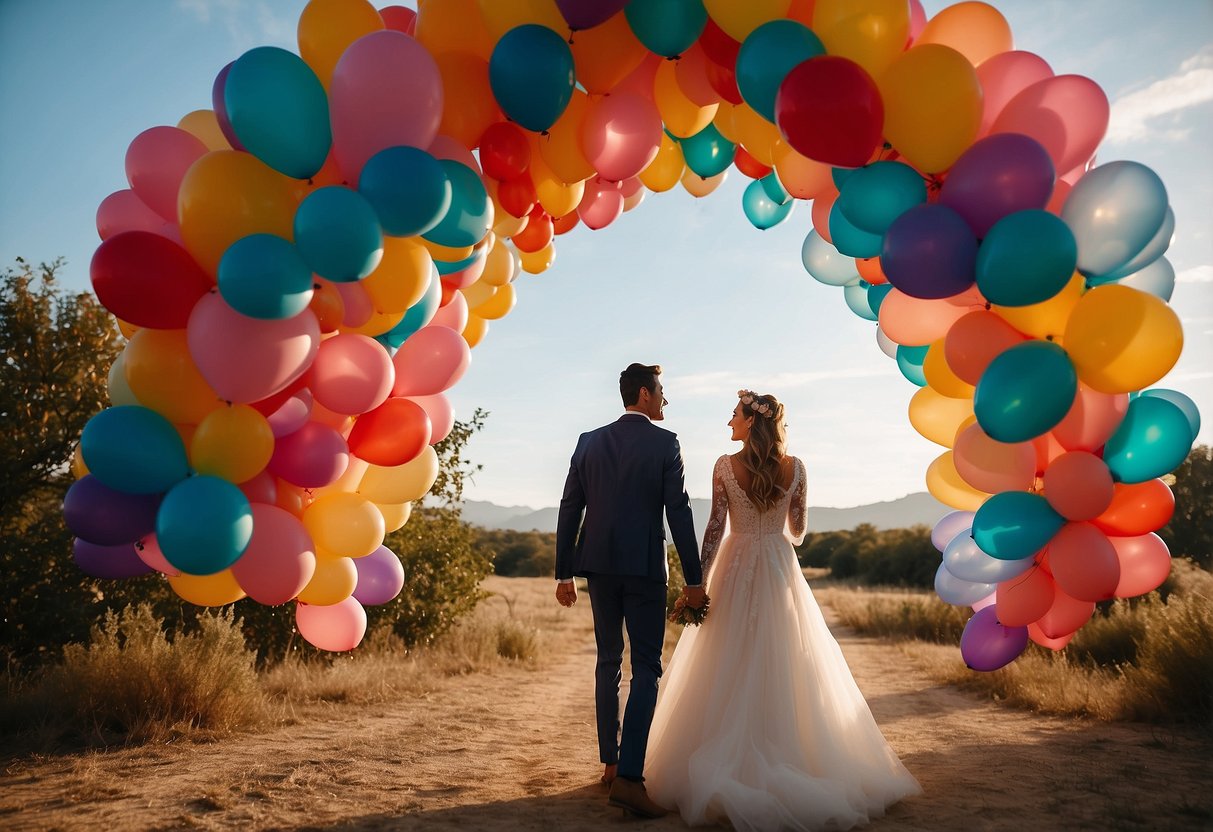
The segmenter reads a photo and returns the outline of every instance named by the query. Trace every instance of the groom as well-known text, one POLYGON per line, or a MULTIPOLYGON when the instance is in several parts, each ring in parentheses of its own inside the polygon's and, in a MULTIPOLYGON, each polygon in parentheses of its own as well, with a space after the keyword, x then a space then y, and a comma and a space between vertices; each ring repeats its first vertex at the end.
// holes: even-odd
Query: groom
POLYGON ((656 702, 664 636, 668 571, 662 511, 667 517, 687 583, 683 593, 688 604, 699 608, 704 602, 699 554, 684 478, 684 467, 677 435, 653 424, 664 419, 660 366, 632 364, 620 374, 619 387, 626 413, 613 423, 581 435, 572 458, 560 506, 556 542, 556 598, 566 608, 577 601, 574 575, 587 578, 597 643, 596 704, 600 758, 606 767, 602 780, 611 786, 609 803, 644 817, 661 817, 667 812, 648 797, 643 784, 644 756, 656 702), (619 695, 625 624, 631 644, 631 682, 620 739, 619 695))

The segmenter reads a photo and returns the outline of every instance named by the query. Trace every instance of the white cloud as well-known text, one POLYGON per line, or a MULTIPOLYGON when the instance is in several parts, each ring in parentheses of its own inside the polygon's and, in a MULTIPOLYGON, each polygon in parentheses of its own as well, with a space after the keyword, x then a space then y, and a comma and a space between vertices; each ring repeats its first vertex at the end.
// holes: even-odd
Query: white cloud
POLYGON ((192 15, 200 22, 206 24, 217 22, 223 25, 236 49, 241 52, 259 45, 273 45, 295 49, 296 18, 291 14, 283 15, 276 12, 272 3, 247 0, 177 0, 178 8, 192 15))
POLYGON ((1204 264, 1182 270, 1176 276, 1176 283, 1208 283, 1213 282, 1213 265, 1204 264))
MULTIPOLYGON (((753 383, 785 392, 823 381, 852 379, 889 376, 887 368, 875 367, 862 367, 800 372, 781 372, 765 374, 753 383)), ((722 390, 729 390, 739 376, 748 375, 732 370, 707 372, 677 377, 677 387, 681 395, 719 395, 722 390)), ((753 377, 752 371, 748 376, 753 377)))
POLYGON ((1106 141, 1127 143, 1163 140, 1182 140, 1192 132, 1192 128, 1181 125, 1178 121, 1185 111, 1213 100, 1213 50, 1205 49, 1183 62, 1176 73, 1118 98, 1112 103, 1111 116, 1106 136, 1106 141))

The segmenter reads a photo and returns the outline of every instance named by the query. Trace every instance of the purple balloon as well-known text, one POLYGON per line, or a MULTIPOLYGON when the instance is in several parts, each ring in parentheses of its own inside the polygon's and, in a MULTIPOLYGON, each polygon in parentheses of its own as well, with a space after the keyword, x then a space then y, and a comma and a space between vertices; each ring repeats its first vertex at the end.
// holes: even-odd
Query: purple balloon
POLYGON ((968 289, 975 283, 978 242, 967 222, 954 209, 938 204, 922 204, 909 209, 896 219, 885 233, 880 257, 882 267, 890 283, 905 294, 922 299, 934 299, 951 297, 968 289))
POLYGON ((219 126, 224 136, 233 149, 241 151, 246 151, 245 147, 241 144, 231 123, 227 113, 225 101, 225 86, 231 68, 234 62, 229 62, 218 73, 212 87, 212 108, 214 112, 219 126))
POLYGON ((74 483, 65 495, 63 509, 65 523, 76 537, 99 546, 113 546, 121 544, 132 544, 154 530, 162 494, 128 494, 108 488, 90 473, 74 483))
POLYGON ((934 526, 931 535, 933 545, 942 553, 954 537, 961 532, 971 530, 972 522, 976 512, 968 511, 953 511, 941 518, 934 526))
POLYGON ((964 218, 978 238, 983 238, 996 222, 1007 215, 1023 210, 1045 208, 1053 193, 1056 176, 1053 161, 1042 145, 1034 139, 1018 133, 999 133, 976 142, 953 164, 940 193, 939 203, 952 208, 964 218))
POLYGON ((555 0, 560 12, 573 31, 588 29, 598 25, 604 22, 626 7, 631 0, 555 0))
POLYGON ((267 468, 274 475, 302 488, 318 488, 332 483, 342 475, 348 466, 350 456, 347 442, 338 431, 322 423, 309 421, 297 430, 276 440, 274 450, 267 468))
POLYGON ((134 577, 156 571, 140 559, 133 545, 128 543, 111 546, 100 546, 77 538, 73 545, 74 562, 83 572, 94 577, 109 579, 121 579, 134 577))
POLYGON ((963 660, 970 669, 984 672, 993 671, 1006 665, 1019 656, 1026 648, 1029 639, 1027 626, 1005 627, 998 622, 996 615, 997 606, 987 606, 974 613, 967 623, 961 638, 960 647, 963 660))
POLYGON ((374 552, 365 557, 353 559, 357 572, 357 583, 353 595, 354 599, 367 606, 384 604, 394 599, 402 590, 405 576, 402 564, 398 557, 386 546, 380 545, 374 552))

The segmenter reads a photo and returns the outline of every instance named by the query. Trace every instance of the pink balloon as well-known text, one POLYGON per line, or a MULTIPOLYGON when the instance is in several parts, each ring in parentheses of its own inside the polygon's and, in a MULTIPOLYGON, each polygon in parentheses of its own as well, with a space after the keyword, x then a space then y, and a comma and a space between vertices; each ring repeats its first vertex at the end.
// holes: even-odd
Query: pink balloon
POLYGON ((625 201, 641 193, 644 189, 644 185, 638 176, 633 176, 620 182, 620 189, 625 201))
POLYGON ((469 312, 466 297, 460 292, 456 291, 452 295, 451 299, 446 305, 439 308, 429 325, 446 327, 460 333, 467 327, 469 312))
POLYGON ((1069 522, 1048 543, 1048 557, 1050 568, 1059 590, 1079 601, 1095 602, 1112 598, 1120 579, 1120 567, 1116 551, 1103 532, 1089 522, 1069 522))
POLYGON ((971 605, 970 606, 975 612, 995 604, 996 602, 996 593, 991 593, 991 594, 971 605))
POLYGON ((393 358, 396 371, 396 381, 391 395, 401 397, 427 396, 442 392, 450 388, 462 377, 470 362, 470 349, 465 339, 458 333, 446 327, 430 325, 423 328, 408 338, 401 346, 393 358))
POLYGON ((335 428, 311 420, 294 433, 276 440, 273 454, 267 467, 271 473, 285 481, 302 488, 319 488, 330 484, 338 479, 345 471, 349 463, 350 453, 345 439, 335 428))
POLYGON ((1028 490, 1033 485, 1036 469, 1036 457, 1033 445, 1029 442, 1003 443, 989 437, 979 425, 974 423, 957 434, 953 452, 953 457, 957 472, 965 482, 977 489, 989 493, 1028 490))
POLYGON ((1113 479, 1108 467, 1101 458, 1084 451, 1071 451, 1057 456, 1043 473, 1044 495, 1052 507, 1065 518, 1072 521, 1092 520, 1102 514, 1111 503, 1114 492, 1113 479))
POLYGON ((308 385, 316 401, 334 412, 352 415, 364 413, 376 408, 388 398, 395 380, 395 371, 389 354, 379 342, 367 336, 353 333, 335 335, 322 342, 311 367, 308 385))
POLYGON ((432 141, 427 150, 435 159, 455 161, 472 169, 479 175, 484 175, 481 166, 474 153, 459 141, 449 136, 439 135, 432 141))
POLYGON ((155 534, 150 534, 140 540, 135 542, 134 547, 137 556, 147 565, 161 573, 168 576, 176 576, 181 574, 180 570, 170 564, 161 551, 155 534))
POLYGON ((430 445, 435 444, 445 439, 453 428, 455 417, 455 412, 448 398, 443 394, 439 393, 431 396, 411 397, 411 401, 419 405, 429 417, 431 422, 431 430, 430 445))
POLYGON ((1106 95, 1097 83, 1083 76, 1063 75, 1036 82, 1021 91, 1010 100, 991 126, 990 133, 1012 132, 1025 134, 1037 140, 1048 152, 1059 172, 1068 171, 1085 162, 1092 156, 1107 130, 1110 108, 1106 95))
POLYGON ((1110 537, 1109 539, 1115 550, 1120 564, 1120 579, 1115 590, 1115 596, 1119 598, 1135 597, 1152 591, 1160 586, 1170 574, 1171 558, 1167 545, 1158 535, 1150 533, 1144 535, 1128 537, 1110 537))
POLYGON ((913 297, 895 289, 890 290, 881 304, 879 312, 879 326, 886 336, 899 344, 907 346, 923 346, 933 343, 946 335, 954 324, 968 313, 985 307, 985 302, 975 286, 951 298, 925 299, 913 297))
POLYGON ((96 216, 96 223, 99 236, 103 240, 127 231, 146 231, 160 235, 181 244, 180 233, 175 223, 166 220, 146 205, 133 190, 125 189, 110 194, 99 205, 96 216))
POLYGON ((310 390, 304 388, 299 390, 278 407, 267 419, 276 438, 286 436, 298 430, 307 422, 310 417, 314 403, 314 399, 310 390))
POLYGON ((272 504, 276 503, 278 495, 277 480, 268 470, 263 470, 252 478, 237 485, 251 503, 265 503, 272 504))
POLYGON ((1094 602, 1075 599, 1058 587, 1051 607, 1036 623, 1041 634, 1050 639, 1060 639, 1071 635, 1091 618, 1095 608, 1094 602))
POLYGON ((986 136, 997 117, 1009 101, 1028 86, 1054 76, 1050 65, 1037 55, 1026 51, 1010 51, 997 54, 982 62, 975 70, 983 92, 983 114, 978 136, 986 136))
POLYGON ((236 581, 248 596, 259 603, 271 606, 282 604, 295 598, 311 579, 316 570, 316 559, 313 541, 300 520, 290 513, 276 506, 253 502, 251 508, 254 522, 252 538, 244 552, 231 568, 236 581))
POLYGON ((1069 633, 1057 638, 1051 638, 1045 634, 1037 623, 1032 623, 1028 625, 1029 637, 1034 643, 1055 651, 1061 650, 1072 640, 1073 632, 1069 633))
POLYGON ((360 282, 337 282, 332 284, 342 298, 343 306, 342 326, 357 328, 368 322, 375 311, 371 298, 360 282))
POLYGON ((619 217, 623 210, 624 199, 619 183, 606 181, 597 176, 586 181, 583 196, 577 208, 577 212, 581 220, 592 230, 597 230, 605 227, 619 217))
POLYGON ((1056 458, 1067 451, 1058 441, 1053 433, 1049 431, 1031 440, 1036 454, 1036 469, 1038 474, 1043 473, 1056 458))
POLYGON ((459 271, 441 276, 442 285, 457 289, 465 288, 476 282, 482 276, 487 263, 487 246, 481 246, 474 251, 475 260, 469 265, 459 271))
POLYGON ((591 103, 582 126, 581 135, 583 149, 586 157, 604 180, 616 182, 638 175, 656 156, 662 140, 662 120, 656 105, 648 98, 632 93, 619 93, 604 96, 591 103))
POLYGON ((318 321, 310 308, 291 318, 280 320, 258 320, 241 315, 226 304, 216 291, 203 296, 194 307, 187 326, 187 338, 191 357, 203 377, 220 397, 234 403, 256 402, 284 389, 307 370, 319 349, 320 333, 318 321))
POLYGON ((1097 391, 1079 382, 1074 402, 1066 416, 1052 430, 1058 441, 1068 450, 1098 451, 1118 428, 1127 411, 1129 399, 1126 393, 1109 394, 1097 391))
POLYGON ((1040 566, 1034 566, 1023 574, 999 583, 996 592, 997 616, 999 622, 1004 626, 1024 626, 1036 621, 1049 611, 1054 601, 1056 589, 1052 576, 1040 566))
POLYGON ((208 152, 206 145, 191 133, 176 127, 158 126, 142 131, 129 145, 125 159, 126 175, 132 189, 146 205, 167 221, 176 224, 178 217, 178 190, 187 170, 195 161, 208 152))
POLYGON ((351 596, 332 606, 322 606, 299 603, 296 609, 296 621, 300 635, 312 645, 322 650, 341 652, 350 650, 357 646, 365 635, 367 620, 365 609, 351 596))
POLYGON ((347 181, 356 182, 366 161, 379 151, 401 144, 427 149, 437 135, 443 109, 443 85, 437 65, 425 47, 407 35, 397 31, 383 30, 364 35, 349 46, 336 64, 329 89, 329 97, 334 151, 339 168, 347 181))

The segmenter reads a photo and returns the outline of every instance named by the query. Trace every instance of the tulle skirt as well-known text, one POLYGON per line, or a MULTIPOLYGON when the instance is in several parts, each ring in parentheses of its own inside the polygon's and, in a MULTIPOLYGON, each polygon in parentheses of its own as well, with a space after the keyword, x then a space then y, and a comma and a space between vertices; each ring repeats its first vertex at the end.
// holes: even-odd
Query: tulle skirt
POLYGON ((881 815, 887 806, 922 790, 884 739, 801 572, 790 542, 781 534, 733 534, 723 542, 710 581, 711 613, 703 626, 685 628, 663 680, 648 745, 645 773, 649 794, 662 805, 677 808, 688 825, 728 820, 737 830, 845 830, 881 815))

